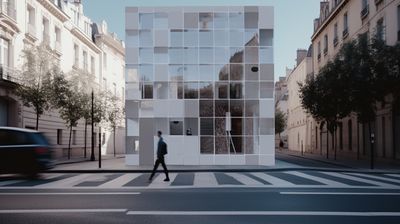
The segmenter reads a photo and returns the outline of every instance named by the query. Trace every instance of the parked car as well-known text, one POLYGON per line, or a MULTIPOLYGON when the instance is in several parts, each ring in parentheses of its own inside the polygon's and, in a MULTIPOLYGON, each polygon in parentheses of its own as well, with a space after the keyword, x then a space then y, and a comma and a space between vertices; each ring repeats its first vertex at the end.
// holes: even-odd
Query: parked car
POLYGON ((53 167, 52 156, 52 151, 48 142, 44 135, 38 131, 27 129, 8 127, 0 127, 0 173, 18 173, 27 175, 31 177, 36 177, 39 172, 53 167))

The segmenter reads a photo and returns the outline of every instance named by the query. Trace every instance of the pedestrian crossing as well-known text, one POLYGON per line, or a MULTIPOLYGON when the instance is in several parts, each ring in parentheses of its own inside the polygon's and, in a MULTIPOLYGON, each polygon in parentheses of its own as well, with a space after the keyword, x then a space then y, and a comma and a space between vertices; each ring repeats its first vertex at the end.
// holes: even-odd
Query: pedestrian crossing
POLYGON ((0 176, 0 189, 63 189, 67 188, 76 189, 88 189, 92 188, 107 189, 122 189, 139 188, 158 189, 191 188, 371 188, 394 189, 400 189, 400 175, 392 174, 373 174, 341 172, 299 171, 273 171, 269 172, 196 172, 170 173, 170 182, 164 182, 165 175, 161 173, 157 173, 151 182, 148 181, 149 173, 118 173, 66 174, 62 173, 58 174, 43 174, 41 178, 37 180, 15 179, 8 177, 0 176))

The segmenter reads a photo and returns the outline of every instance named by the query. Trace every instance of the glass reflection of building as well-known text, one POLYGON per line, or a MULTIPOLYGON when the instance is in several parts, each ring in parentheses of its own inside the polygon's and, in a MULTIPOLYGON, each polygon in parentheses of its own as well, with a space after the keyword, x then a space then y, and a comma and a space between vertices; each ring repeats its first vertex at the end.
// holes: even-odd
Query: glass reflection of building
POLYGON ((245 7, 126 7, 126 111, 127 133, 126 143, 128 164, 152 164, 154 156, 155 132, 161 130, 169 147, 168 163, 173 164, 203 165, 216 164, 269 165, 274 163, 274 113, 273 90, 274 85, 273 56, 273 7, 243 6, 245 7))

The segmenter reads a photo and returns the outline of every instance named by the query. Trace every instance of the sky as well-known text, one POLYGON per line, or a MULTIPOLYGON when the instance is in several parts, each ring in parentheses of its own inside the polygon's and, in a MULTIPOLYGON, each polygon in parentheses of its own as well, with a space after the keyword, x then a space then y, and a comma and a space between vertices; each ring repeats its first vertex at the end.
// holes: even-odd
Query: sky
POLYGON ((185 6, 218 5, 226 6, 237 5, 263 5, 274 6, 275 15, 274 52, 275 74, 275 81, 280 76, 286 76, 286 67, 293 68, 295 65, 296 49, 307 49, 311 43, 311 37, 313 30, 313 20, 319 16, 319 2, 322 0, 82 0, 84 7, 84 11, 85 15, 92 19, 93 22, 100 22, 103 20, 107 21, 109 31, 117 33, 118 37, 123 40, 125 39, 125 21, 124 10, 126 6, 174 6, 181 5, 185 6))

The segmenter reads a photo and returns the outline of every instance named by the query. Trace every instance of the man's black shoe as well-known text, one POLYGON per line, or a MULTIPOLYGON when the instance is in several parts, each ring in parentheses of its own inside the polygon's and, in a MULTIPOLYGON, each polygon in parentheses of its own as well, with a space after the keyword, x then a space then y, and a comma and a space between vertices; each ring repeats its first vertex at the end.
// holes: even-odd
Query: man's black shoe
POLYGON ((166 182, 169 182, 170 180, 171 179, 167 178, 163 180, 166 182))

